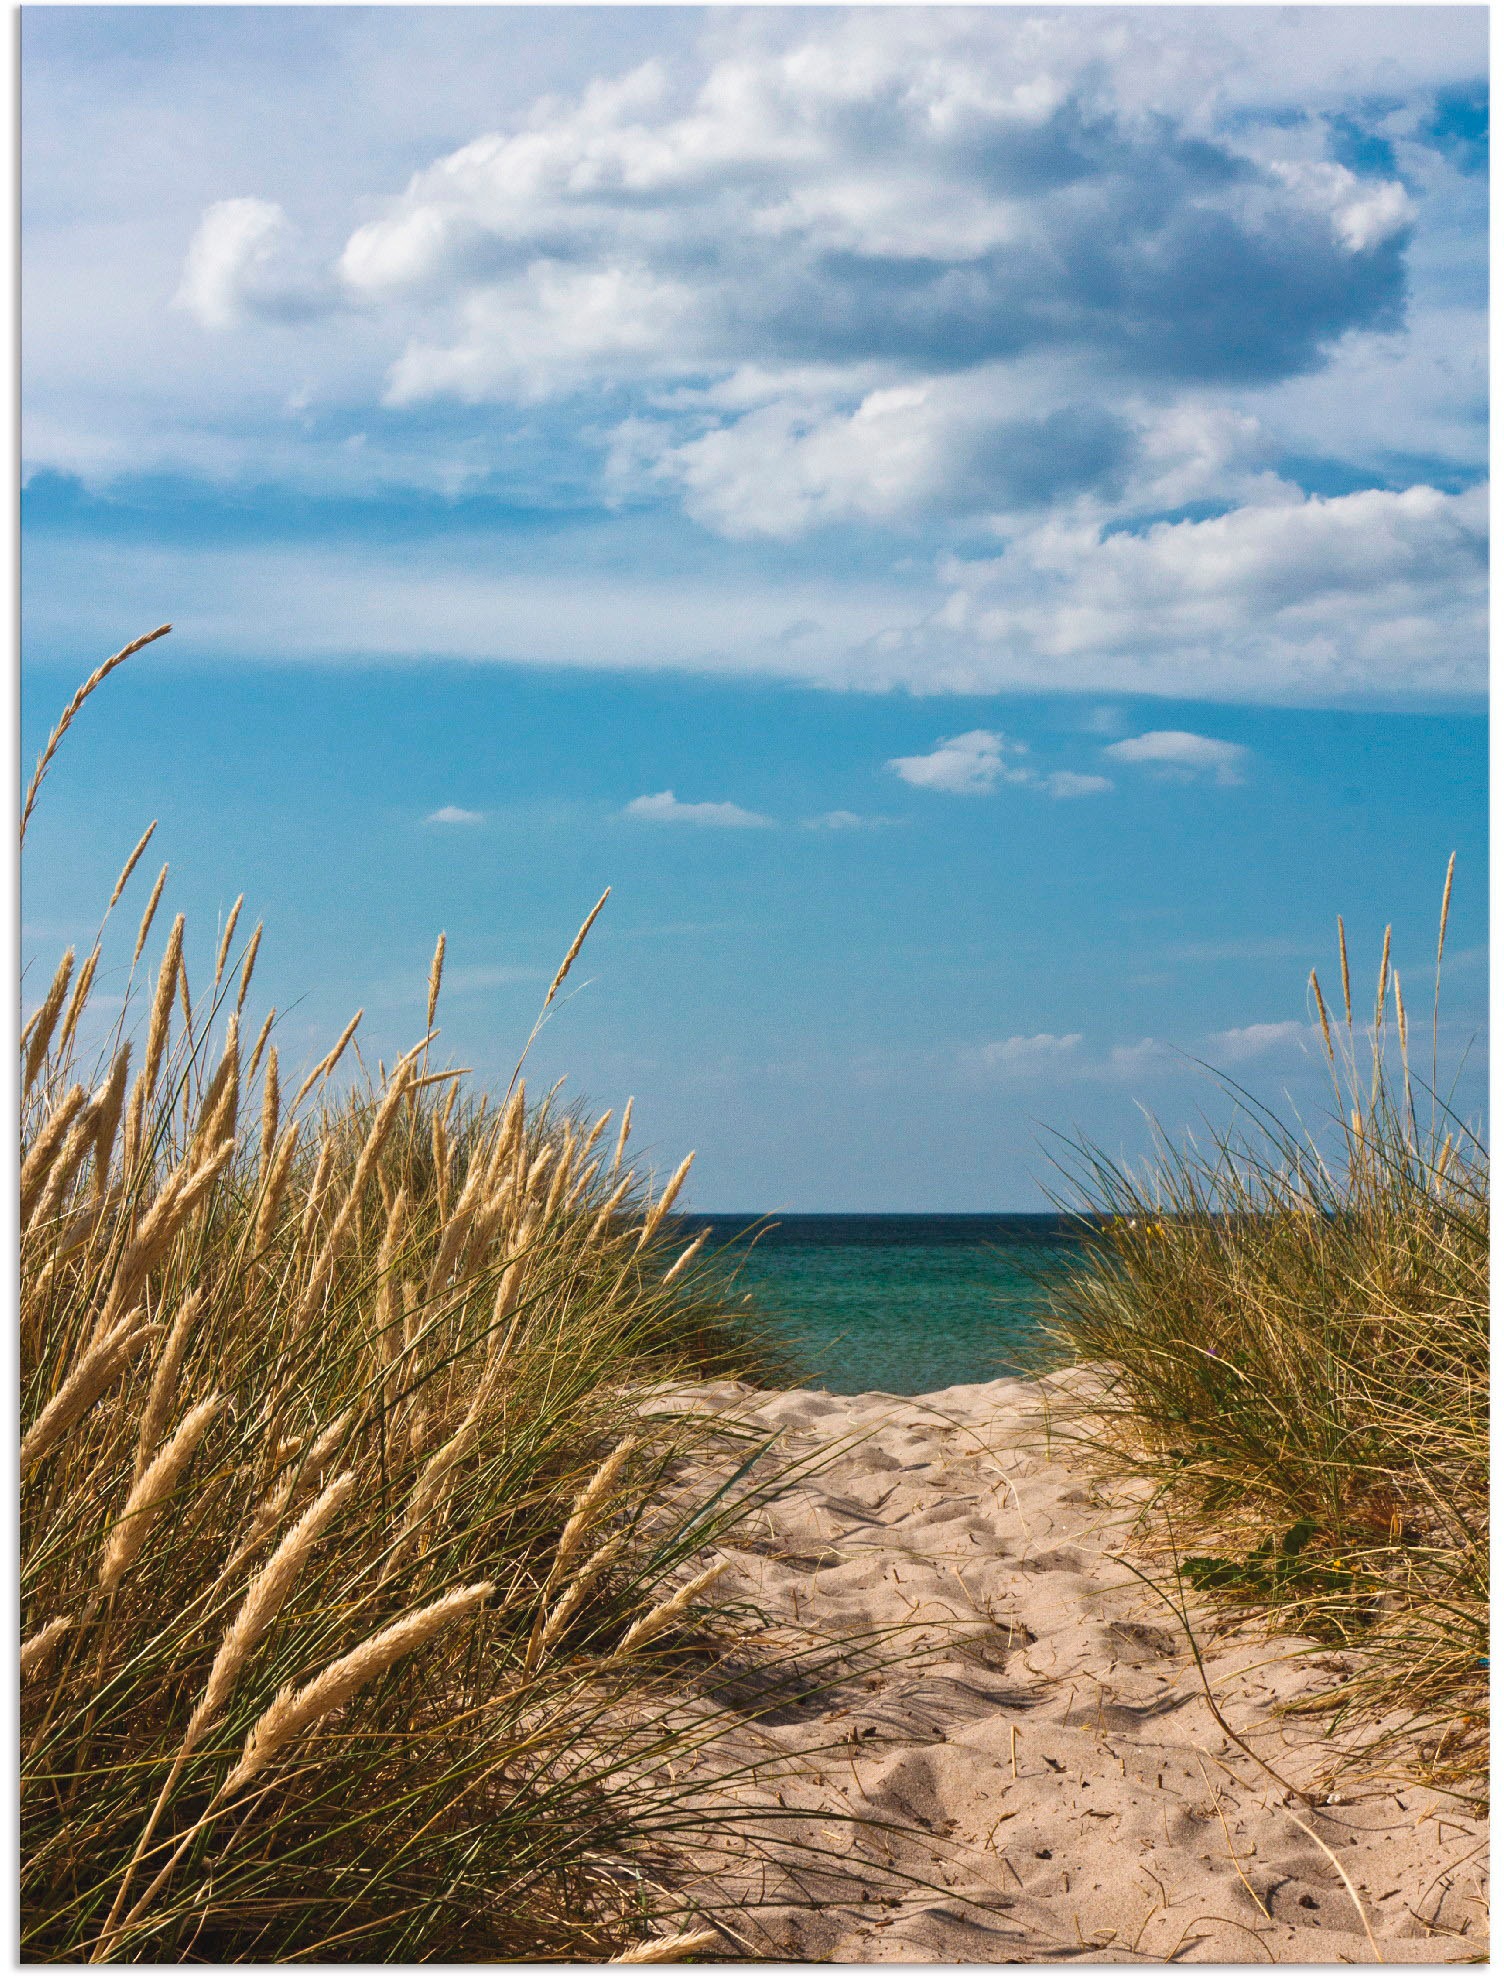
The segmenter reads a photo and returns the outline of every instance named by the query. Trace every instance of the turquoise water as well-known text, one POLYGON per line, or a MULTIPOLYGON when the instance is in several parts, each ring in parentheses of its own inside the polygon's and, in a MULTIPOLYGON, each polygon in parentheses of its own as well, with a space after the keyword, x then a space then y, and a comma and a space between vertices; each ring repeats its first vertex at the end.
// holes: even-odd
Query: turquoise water
POLYGON ((764 1323, 790 1347, 801 1383, 843 1394, 874 1390, 907 1395, 1033 1370, 1046 1347, 1039 1328, 1050 1285, 1079 1249, 1072 1222, 1056 1215, 786 1215, 764 1221, 752 1216, 684 1216, 686 1231, 710 1224, 712 1244, 743 1256, 738 1287, 751 1292, 764 1323))

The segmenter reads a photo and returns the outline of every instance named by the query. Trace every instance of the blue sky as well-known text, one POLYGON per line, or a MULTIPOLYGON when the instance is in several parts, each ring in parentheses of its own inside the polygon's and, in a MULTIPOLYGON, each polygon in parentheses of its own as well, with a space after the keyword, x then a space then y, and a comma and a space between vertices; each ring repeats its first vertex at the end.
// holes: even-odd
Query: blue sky
POLYGON ((660 1160, 699 1147, 694 1204, 712 1209, 1038 1206, 1053 1128, 1141 1148, 1146 1107, 1174 1130, 1228 1103, 1196 1061, 1319 1112, 1304 982, 1343 911, 1365 971, 1388 919, 1412 1005, 1424 1001, 1442 871, 1460 854, 1442 1049, 1477 1107, 1485 999, 1486 17, 1482 9, 76 9, 24 14, 24 755, 96 657, 166 617, 178 630, 111 681, 68 740, 27 845, 25 951, 87 938, 120 861, 150 816, 203 953, 237 893, 268 925, 259 976, 293 1058, 311 1057, 359 1004, 373 1056, 415 1035, 434 935, 449 934, 444 1047, 480 1073, 507 1072, 560 952, 603 885, 615 887, 573 994, 536 1047, 536 1076, 606 1105, 629 1093, 660 1160))

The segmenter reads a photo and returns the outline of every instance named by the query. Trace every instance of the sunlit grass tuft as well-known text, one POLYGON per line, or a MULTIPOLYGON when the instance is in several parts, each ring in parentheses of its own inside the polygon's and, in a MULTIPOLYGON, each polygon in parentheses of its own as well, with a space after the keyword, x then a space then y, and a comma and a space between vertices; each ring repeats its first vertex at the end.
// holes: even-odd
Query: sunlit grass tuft
MULTIPOLYGON (((664 1219, 685 1171, 655 1189, 625 1167, 626 1130, 528 1099, 521 1077, 494 1103, 434 1061, 431 1032, 388 1069, 364 1070, 354 1023, 288 1099, 271 1016, 255 1030, 246 1011, 261 931, 222 930, 212 983, 191 991, 180 915, 143 982, 138 973, 163 891, 159 879, 131 946, 130 987, 113 1029, 89 1012, 111 915, 81 970, 65 956, 22 1039, 22 1931, 26 1959, 159 1961, 600 1959, 691 1922, 653 1893, 698 1818, 664 1761, 719 1732, 664 1672, 706 1613, 716 1544, 738 1512, 736 1491, 671 1488, 690 1428, 643 1412, 643 1388, 667 1377, 756 1369, 759 1349, 664 1219)), ((442 993, 442 941, 428 981, 429 1032, 442 993)))
MULTIPOLYGON (((1313 972, 1312 1000, 1338 1103, 1330 1145, 1245 1102, 1241 1130, 1205 1152, 1167 1146, 1141 1175, 1088 1148, 1077 1160, 1078 1196, 1088 1210, 1085 1259, 1056 1294, 1055 1334, 1072 1355, 1104 1368, 1096 1447, 1110 1467, 1148 1477, 1170 1516, 1185 1578, 1197 1588, 1347 1650, 1349 1672, 1322 1704, 1342 1711, 1372 1760, 1402 1749, 1434 1778, 1480 1789, 1487 1755, 1488 1210, 1486 1153, 1479 1139, 1423 1091, 1412 1069, 1410 1020, 1385 941, 1373 1014, 1355 1019, 1346 943, 1339 920, 1341 1007, 1335 1020, 1313 972)), ((1453 873, 1449 867, 1437 953, 1438 986, 1453 873)))

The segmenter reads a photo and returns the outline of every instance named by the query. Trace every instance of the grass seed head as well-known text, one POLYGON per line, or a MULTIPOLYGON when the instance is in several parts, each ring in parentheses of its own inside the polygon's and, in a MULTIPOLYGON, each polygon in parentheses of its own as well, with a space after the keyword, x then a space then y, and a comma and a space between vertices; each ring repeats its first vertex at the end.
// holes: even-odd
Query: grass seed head
POLYGON ((213 989, 216 994, 222 981, 235 928, 243 906, 244 894, 237 897, 227 917, 217 952, 213 985, 213 989))
POLYGON ((256 963, 263 934, 263 927, 259 922, 254 929, 247 946, 238 984, 236 1005, 237 1011, 243 1009, 256 963))
POLYGON ((300 1689, 286 1688, 260 1717, 247 1738, 241 1758, 217 1793, 217 1801, 236 1794, 283 1751, 404 1657, 420 1649, 447 1627, 473 1614, 494 1594, 494 1584, 486 1581, 455 1590, 422 1609, 397 1620, 336 1661, 300 1689))
POLYGON ((165 862, 160 870, 140 921, 131 965, 133 971, 139 960, 149 935, 168 875, 170 867, 165 862))
POLYGON ((174 921, 160 967, 149 1020, 146 1053, 143 1065, 144 1087, 149 1096, 155 1089, 168 1037, 172 1005, 181 966, 185 916, 179 912, 174 921))
POLYGON ((425 1028, 431 1030, 433 1026, 434 1016, 441 988, 447 939, 446 934, 440 931, 429 970, 425 1028))
POLYGON ((63 955, 45 997, 23 1033, 26 1048, 22 1084, 23 1095, 30 1090, 47 1056, 55 1026, 62 1009, 72 975, 76 951, 70 946, 63 955))
POLYGON ((155 818, 148 826, 128 858, 117 880, 108 902, 107 913, 112 912, 123 892, 137 864, 144 853, 157 827, 155 818))
POLYGON ((700 1930, 675 1933, 647 1939, 609 1958, 611 1964, 647 1965, 676 1963, 721 1946, 723 1938, 715 1931, 700 1930))
POLYGON ((288 1533, 250 1583, 237 1615, 226 1633, 211 1668, 202 1699, 195 1710, 185 1734, 185 1746, 192 1747, 205 1727, 222 1711, 245 1664, 282 1609, 307 1558, 330 1521, 353 1494, 358 1480, 353 1472, 346 1472, 326 1488, 288 1533))
POLYGON ((99 1591, 105 1597, 114 1592, 137 1556, 163 1503, 173 1493, 198 1444, 223 1403, 220 1395, 213 1395, 192 1408, 174 1434, 132 1486, 123 1509, 112 1528, 106 1544, 99 1575, 99 1591))
POLYGON ((22 1683, 38 1678, 46 1669, 58 1644, 75 1623, 69 1615, 58 1615, 49 1621, 22 1644, 19 1655, 19 1672, 22 1683))
POLYGON ((161 1332, 162 1326, 142 1322, 139 1310, 112 1327, 86 1349, 23 1438, 19 1459, 21 1474, 25 1474, 55 1446, 123 1374, 135 1353, 161 1332))
POLYGON ((624 1657, 644 1646, 671 1628, 693 1602, 714 1584, 729 1567, 730 1559, 717 1562, 696 1575, 670 1597, 652 1609, 635 1623, 623 1638, 617 1652, 624 1657))

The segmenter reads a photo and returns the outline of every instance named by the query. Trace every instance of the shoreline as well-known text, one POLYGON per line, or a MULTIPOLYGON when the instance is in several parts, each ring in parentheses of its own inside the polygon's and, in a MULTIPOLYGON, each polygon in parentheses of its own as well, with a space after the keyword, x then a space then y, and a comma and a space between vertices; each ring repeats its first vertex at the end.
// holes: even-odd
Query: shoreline
POLYGON ((1429 1962, 1476 1959, 1486 1948, 1486 1823, 1457 1810, 1455 1798, 1416 1783, 1368 1780, 1312 1792, 1335 1747, 1324 1715, 1278 1716, 1279 1705, 1316 1694, 1335 1679, 1339 1656, 1191 1610, 1202 1662, 1230 1738, 1208 1705, 1198 1658, 1174 1615, 1121 1561, 1152 1569, 1130 1546, 1138 1501, 1095 1483, 1060 1428, 1060 1411, 1082 1399, 1090 1373, 1078 1368, 1038 1380, 1007 1378, 915 1396, 760 1390, 730 1379, 672 1390, 672 1407, 780 1434, 764 1464, 810 1463, 804 1477, 726 1536, 720 1594, 759 1611, 764 1654, 848 1646, 850 1666, 796 1701, 747 1722, 685 1772, 745 1813, 767 1811, 690 1892, 738 1951, 787 1961, 977 1963, 1048 1961, 1429 1962))

